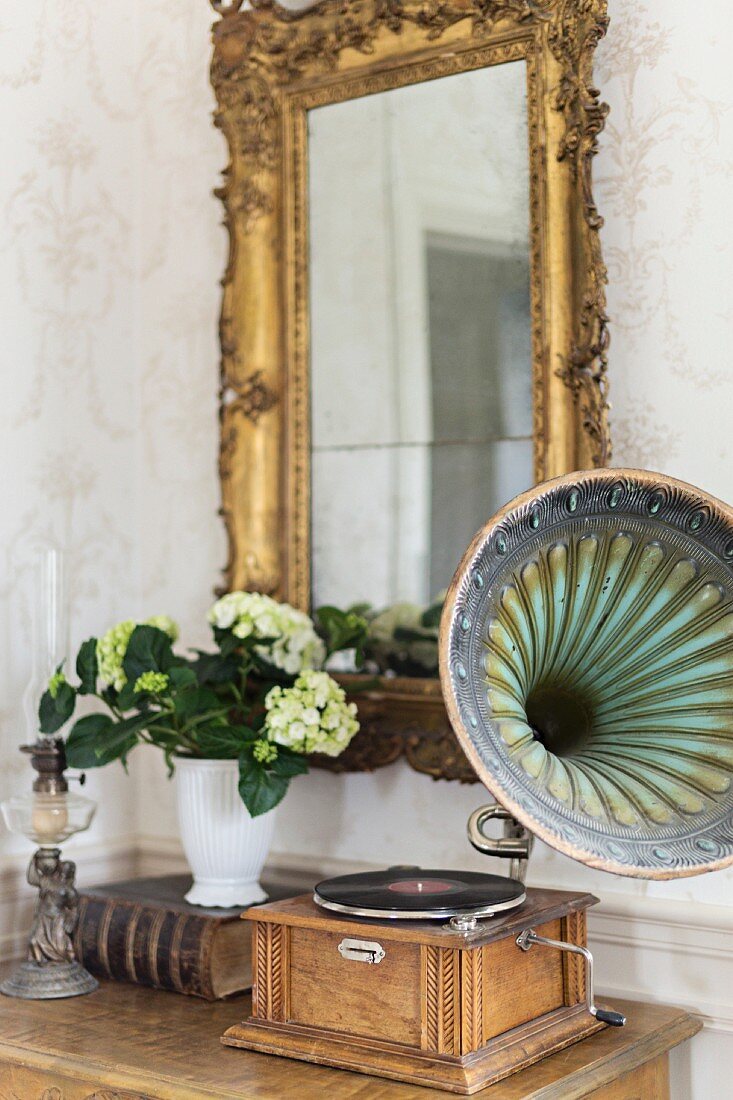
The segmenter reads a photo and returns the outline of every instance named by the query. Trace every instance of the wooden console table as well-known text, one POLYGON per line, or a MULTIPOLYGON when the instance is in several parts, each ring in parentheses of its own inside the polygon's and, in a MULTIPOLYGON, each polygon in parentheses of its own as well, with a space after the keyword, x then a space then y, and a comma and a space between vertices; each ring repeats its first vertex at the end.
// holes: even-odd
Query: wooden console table
MULTIPOLYGON (((248 996, 211 1004, 193 998, 110 982, 90 996, 54 1002, 25 1002, 0 996, 0 1097, 4 1100, 186 1100, 249 1098, 256 1100, 324 1100, 427 1100, 454 1095, 440 1091, 223 1047, 218 1039, 226 1028, 249 1014, 248 996)), ((682 1010, 662 1006, 618 1002, 629 1019, 626 1028, 606 1030, 474 1095, 484 1100, 639 1100, 665 1100, 668 1096, 668 1051, 700 1030, 700 1023, 682 1010)))

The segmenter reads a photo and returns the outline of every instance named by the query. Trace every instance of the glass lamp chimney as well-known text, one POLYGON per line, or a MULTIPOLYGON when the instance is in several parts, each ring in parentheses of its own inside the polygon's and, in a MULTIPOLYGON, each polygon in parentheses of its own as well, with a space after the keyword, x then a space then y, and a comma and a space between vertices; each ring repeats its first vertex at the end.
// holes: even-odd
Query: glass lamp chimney
POLYGON ((68 602, 65 589, 63 550, 52 544, 47 544, 39 549, 32 592, 32 667, 31 676, 23 695, 23 706, 26 730, 26 739, 29 743, 35 741, 38 735, 38 704, 51 676, 68 655, 68 602))

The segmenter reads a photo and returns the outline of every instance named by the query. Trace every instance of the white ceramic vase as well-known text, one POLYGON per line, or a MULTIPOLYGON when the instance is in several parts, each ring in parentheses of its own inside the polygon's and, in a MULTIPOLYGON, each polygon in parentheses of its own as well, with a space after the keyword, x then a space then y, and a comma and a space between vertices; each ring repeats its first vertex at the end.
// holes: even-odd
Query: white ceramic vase
POLYGON ((238 790, 239 773, 237 760, 207 760, 181 757, 176 760, 178 818, 183 848, 195 881, 186 896, 188 903, 208 907, 246 906, 267 900, 259 879, 271 842, 276 810, 252 818, 241 800, 238 790))

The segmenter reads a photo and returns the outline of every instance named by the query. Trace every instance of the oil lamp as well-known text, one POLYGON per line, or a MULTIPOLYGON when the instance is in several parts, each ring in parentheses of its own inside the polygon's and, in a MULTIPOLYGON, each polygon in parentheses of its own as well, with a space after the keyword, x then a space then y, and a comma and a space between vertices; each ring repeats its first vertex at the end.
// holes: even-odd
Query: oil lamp
POLYGON ((24 836, 39 846, 31 859, 27 874, 28 881, 38 892, 26 959, 12 975, 0 985, 0 993, 25 999, 51 999, 81 995, 95 990, 98 983, 74 957, 73 935, 78 919, 78 895, 75 888, 75 863, 61 858, 60 844, 76 833, 88 829, 96 808, 95 801, 70 791, 64 772, 66 764, 63 740, 41 734, 34 744, 21 746, 21 751, 30 755, 31 763, 37 774, 31 792, 11 797, 0 804, 3 817, 10 831, 24 836))

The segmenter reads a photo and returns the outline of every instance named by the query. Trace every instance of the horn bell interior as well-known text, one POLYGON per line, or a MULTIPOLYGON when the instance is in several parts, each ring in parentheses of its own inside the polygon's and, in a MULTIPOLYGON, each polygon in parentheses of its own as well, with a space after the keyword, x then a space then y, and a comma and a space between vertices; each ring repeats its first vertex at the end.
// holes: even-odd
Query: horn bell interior
POLYGON ((514 501, 483 529, 459 568, 446 604, 441 645, 443 685, 455 730, 480 777, 500 801, 537 835, 579 860, 619 873, 652 878, 694 874, 733 862, 733 525, 730 509, 692 487, 651 473, 605 470, 559 478, 514 501))

